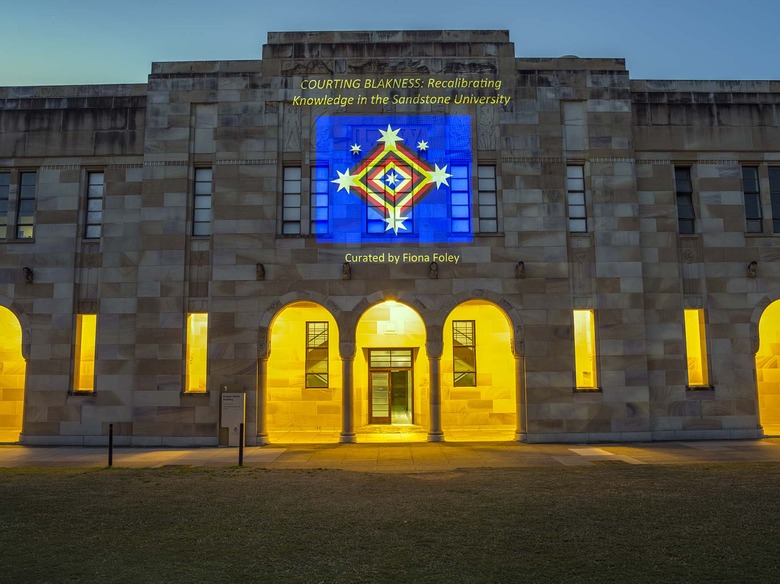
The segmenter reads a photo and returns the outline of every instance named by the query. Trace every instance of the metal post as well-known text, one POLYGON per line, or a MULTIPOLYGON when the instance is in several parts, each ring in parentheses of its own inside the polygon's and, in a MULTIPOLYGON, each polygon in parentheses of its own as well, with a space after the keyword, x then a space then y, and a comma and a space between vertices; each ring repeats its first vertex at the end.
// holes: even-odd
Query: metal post
POLYGON ((108 467, 113 467, 113 423, 109 423, 109 431, 108 454, 108 467))
POLYGON ((243 466, 244 446, 244 423, 240 423, 239 430, 240 430, 239 443, 239 453, 238 466, 241 467, 243 466))

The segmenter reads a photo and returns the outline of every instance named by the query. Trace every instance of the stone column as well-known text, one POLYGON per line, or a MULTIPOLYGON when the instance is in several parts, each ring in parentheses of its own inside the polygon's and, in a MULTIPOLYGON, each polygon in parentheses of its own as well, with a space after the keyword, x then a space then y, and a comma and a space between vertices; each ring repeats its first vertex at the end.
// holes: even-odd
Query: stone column
POLYGON ((354 427, 353 386, 353 365, 355 353, 355 343, 340 343, 340 353, 342 360, 342 433, 341 431, 339 442, 344 444, 356 442, 356 435, 354 427))
POLYGON ((440 442, 444 440, 441 424, 441 394, 440 371, 440 365, 443 349, 443 343, 440 341, 428 341, 426 344, 426 350, 429 361, 429 383, 430 387, 429 391, 430 405, 430 426, 428 436, 428 442, 440 442))
POLYGON ((267 368, 268 356, 263 356, 258 359, 257 386, 257 445, 264 446, 269 444, 267 426, 267 368))
POLYGON ((527 404, 525 374, 525 362, 524 355, 515 354, 516 368, 516 427, 515 440, 523 442, 527 441, 527 404))

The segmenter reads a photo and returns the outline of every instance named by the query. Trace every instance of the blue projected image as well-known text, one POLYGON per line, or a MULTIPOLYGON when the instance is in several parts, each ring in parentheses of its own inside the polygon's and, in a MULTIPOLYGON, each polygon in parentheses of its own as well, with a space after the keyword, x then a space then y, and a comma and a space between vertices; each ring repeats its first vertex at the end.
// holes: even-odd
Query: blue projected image
POLYGON ((463 243, 472 241, 471 194, 471 116, 425 115, 375 115, 370 116, 321 116, 316 123, 315 166, 312 170, 312 227, 319 243, 463 243))

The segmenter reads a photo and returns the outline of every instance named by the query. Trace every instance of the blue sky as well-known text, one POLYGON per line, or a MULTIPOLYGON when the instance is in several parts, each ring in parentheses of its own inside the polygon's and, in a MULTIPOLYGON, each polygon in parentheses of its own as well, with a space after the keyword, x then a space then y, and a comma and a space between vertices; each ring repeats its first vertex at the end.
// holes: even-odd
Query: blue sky
POLYGON ((480 29, 509 29, 518 56, 547 57, 575 54, 584 57, 624 57, 633 79, 780 79, 780 3, 776 0, 744 0, 740 2, 717 0, 535 0, 393 0, 377 2, 345 0, 0 0, 2 31, 0 38, 0 85, 28 85, 145 82, 153 61, 244 59, 258 59, 268 31, 315 30, 480 29))

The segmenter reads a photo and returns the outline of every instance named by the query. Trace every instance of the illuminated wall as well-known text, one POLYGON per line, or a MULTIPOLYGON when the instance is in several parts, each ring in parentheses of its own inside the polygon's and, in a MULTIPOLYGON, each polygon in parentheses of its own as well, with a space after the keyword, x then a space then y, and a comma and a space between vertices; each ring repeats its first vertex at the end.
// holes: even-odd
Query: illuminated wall
POLYGON ((22 427, 22 417, 23 413, 26 364, 21 352, 22 342, 22 330, 19 322, 13 313, 4 307, 0 307, 0 329, 3 333, 0 337, 0 442, 17 441, 22 427))
POLYGON ((473 300, 457 306, 446 320, 443 333, 444 347, 441 365, 442 427, 445 431, 457 428, 494 425, 516 425, 515 373, 516 365, 511 349, 511 330, 507 318, 499 308, 487 301, 473 300), (476 346, 476 387, 453 387, 453 337, 452 320, 475 320, 476 346))
POLYGON ((597 389, 598 385, 595 328, 594 310, 573 310, 574 330, 575 370, 575 388, 580 389, 597 389))
POLYGON ((74 373, 74 391, 94 392, 95 368, 96 328, 97 315, 93 314, 77 314, 74 373))
POLYGON ((368 424, 368 350, 372 348, 410 348, 417 349, 414 353, 413 387, 413 423, 427 427, 429 420, 428 394, 429 386, 429 368, 425 345, 425 329, 422 319, 414 310, 403 304, 392 301, 387 301, 372 307, 364 313, 358 324, 356 334, 357 351, 354 363, 354 383, 355 423, 357 428, 368 424))
POLYGON ((776 433, 780 428, 780 301, 775 301, 766 308, 761 317, 759 324, 759 333, 760 345, 756 355, 756 369, 758 389, 759 420, 767 433, 776 433))
POLYGON ((186 384, 185 391, 197 393, 207 391, 207 372, 208 358, 207 354, 208 338, 208 313, 189 313, 187 320, 186 373, 186 384))
POLYGON ((314 303, 300 302, 286 307, 277 315, 271 327, 270 356, 267 365, 267 423, 270 431, 288 430, 341 430, 341 418, 342 366, 338 347, 339 335, 335 320, 326 309, 314 303), (306 321, 327 322, 329 331, 328 388, 306 388, 306 321))
POLYGON ((686 347, 688 378, 688 386, 709 386, 708 368, 704 314, 703 309, 685 309, 685 325, 686 347))

